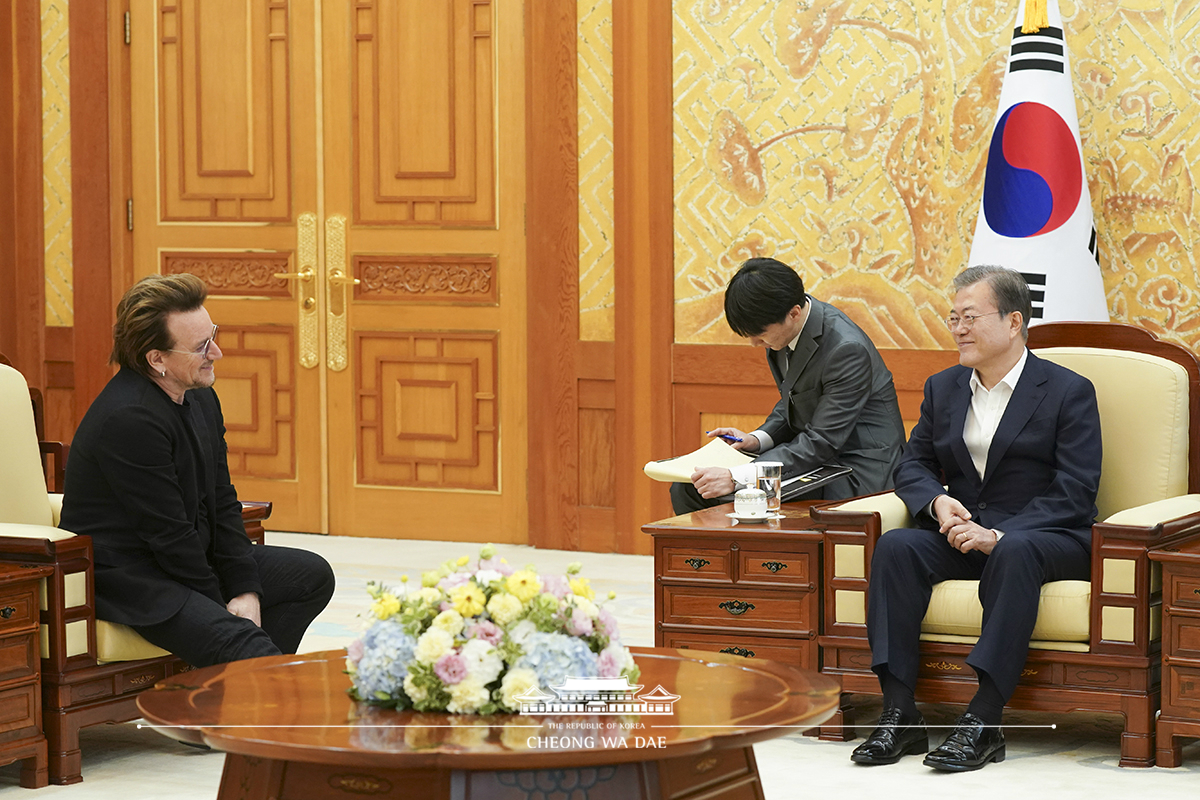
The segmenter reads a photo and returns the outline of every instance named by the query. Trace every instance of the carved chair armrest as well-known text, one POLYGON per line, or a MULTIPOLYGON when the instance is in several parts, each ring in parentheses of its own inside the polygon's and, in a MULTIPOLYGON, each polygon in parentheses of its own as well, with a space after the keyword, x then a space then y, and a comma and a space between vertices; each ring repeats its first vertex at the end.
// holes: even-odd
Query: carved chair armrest
POLYGON ((1151 549, 1200 537, 1200 493, 1166 499, 1123 510, 1094 525, 1092 532, 1091 652, 1136 655, 1149 655, 1160 635, 1160 605, 1154 601, 1161 590, 1156 568, 1148 557, 1151 549))
POLYGON ((42 456, 43 471, 48 483, 49 488, 54 492, 62 492, 64 487, 65 465, 69 450, 69 445, 61 442, 53 441, 39 441, 39 449, 42 456), (51 455, 51 460, 45 457, 51 455))

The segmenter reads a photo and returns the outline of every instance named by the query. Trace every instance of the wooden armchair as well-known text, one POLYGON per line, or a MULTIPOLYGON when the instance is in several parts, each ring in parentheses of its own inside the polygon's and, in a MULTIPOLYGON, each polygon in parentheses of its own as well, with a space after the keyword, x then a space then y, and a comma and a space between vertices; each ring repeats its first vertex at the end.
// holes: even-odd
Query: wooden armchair
MULTIPOLYGON (((50 781, 61 785, 81 781, 80 728, 104 722, 122 722, 138 718, 136 695, 165 677, 192 668, 164 650, 151 645, 127 627, 95 619, 92 540, 57 528, 63 495, 47 493, 41 453, 55 448, 40 447, 28 390, 22 375, 6 365, 0 365, 0 452, 0 562, 51 566, 54 572, 43 581, 40 616, 43 724, 48 744, 50 781)), ((263 540, 263 521, 270 515, 271 503, 243 503, 243 519, 248 536, 257 543, 263 540)), ((62 459, 58 457, 55 472, 61 481, 62 459)), ((53 486, 61 492, 61 482, 53 486)))
MULTIPOLYGON (((1149 549, 1200 536, 1200 362, 1192 352, 1133 326, 1106 323, 1055 323, 1032 327, 1028 345, 1038 353, 1091 379, 1097 391, 1103 438, 1103 469, 1098 499, 1099 521, 1093 527, 1091 580, 1046 583, 1025 669, 1008 707, 1041 711, 1090 710, 1124 715, 1120 766, 1153 766, 1155 759, 1154 723, 1160 697, 1161 571, 1147 556, 1149 549)), ((888 530, 913 525, 907 509, 892 492, 812 508, 811 517, 823 531, 823 625, 820 633, 821 672, 840 679, 844 693, 879 694, 865 628, 869 571, 875 541, 888 530)), ((967 703, 976 690, 975 675, 965 660, 979 632, 982 613, 975 581, 948 581, 937 585, 922 627, 918 701, 967 703)), ((849 705, 845 705, 821 732, 822 739, 852 739, 852 723, 849 705)))

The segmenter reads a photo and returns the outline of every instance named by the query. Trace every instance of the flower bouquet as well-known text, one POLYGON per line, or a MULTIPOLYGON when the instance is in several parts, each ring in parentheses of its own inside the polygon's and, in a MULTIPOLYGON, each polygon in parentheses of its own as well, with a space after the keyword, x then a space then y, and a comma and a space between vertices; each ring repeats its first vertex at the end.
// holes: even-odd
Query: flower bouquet
POLYGON ((351 695, 358 700, 383 707, 468 714, 518 712, 521 701, 514 699, 535 686, 545 691, 571 677, 627 677, 632 684, 640 673, 627 648, 621 645, 616 621, 610 612, 595 602, 595 594, 577 562, 569 566, 566 575, 540 576, 530 568, 514 570, 488 545, 474 564, 466 556, 423 575, 420 588, 412 589, 390 590, 374 582, 367 586, 373 600, 367 632, 347 648, 347 670, 352 680, 351 695))

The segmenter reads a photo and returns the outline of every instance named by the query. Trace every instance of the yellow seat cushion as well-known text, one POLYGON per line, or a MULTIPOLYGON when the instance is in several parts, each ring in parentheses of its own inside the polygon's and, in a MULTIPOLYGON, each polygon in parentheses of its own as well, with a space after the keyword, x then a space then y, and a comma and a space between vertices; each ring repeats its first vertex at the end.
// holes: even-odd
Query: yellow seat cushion
MULTIPOLYGON (((1032 637, 1034 641, 1088 642, 1090 635, 1091 584, 1087 581, 1058 581, 1043 584, 1038 616, 1032 637)), ((952 580, 939 583, 934 586, 926 616, 922 623, 921 633, 975 637, 979 635, 983 611, 978 596, 979 581, 952 580)))
POLYGON ((97 659, 99 663, 119 662, 155 658, 171 654, 169 652, 148 642, 127 625, 99 620, 96 625, 97 659))

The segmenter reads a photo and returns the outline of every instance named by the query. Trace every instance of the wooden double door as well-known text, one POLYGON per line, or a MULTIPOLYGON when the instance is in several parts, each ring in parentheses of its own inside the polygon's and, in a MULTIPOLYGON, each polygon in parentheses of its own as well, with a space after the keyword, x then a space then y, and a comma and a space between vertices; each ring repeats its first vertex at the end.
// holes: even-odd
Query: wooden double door
POLYGON ((242 498, 274 501, 273 529, 356 535, 524 542, 528 516, 524 467, 527 452, 523 3, 502 0, 133 0, 129 26, 133 274, 190 272, 206 280, 224 359, 216 366, 233 478, 242 498))

